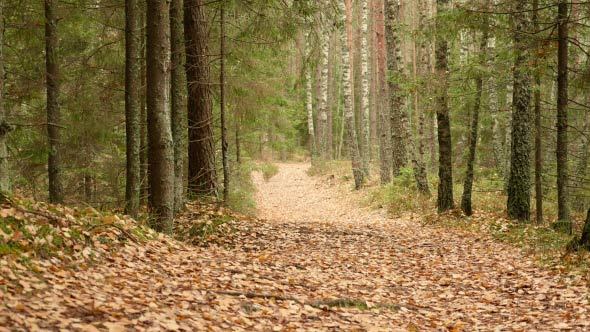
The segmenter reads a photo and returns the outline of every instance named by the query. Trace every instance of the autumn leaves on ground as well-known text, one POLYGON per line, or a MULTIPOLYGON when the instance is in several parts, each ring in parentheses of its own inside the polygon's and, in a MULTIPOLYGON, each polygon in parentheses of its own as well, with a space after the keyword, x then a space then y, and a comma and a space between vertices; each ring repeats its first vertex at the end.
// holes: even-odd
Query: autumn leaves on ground
MULTIPOLYGON (((18 219, 32 218, 69 232, 71 260, 37 257, 15 261, 5 254, 0 262, 0 330, 151 331, 230 331, 251 330, 274 331, 343 330, 365 331, 472 330, 587 330, 590 323, 587 286, 582 278, 545 270, 516 249, 479 235, 450 230, 406 220, 389 219, 384 211, 362 207, 360 194, 350 194, 350 184, 330 177, 309 177, 306 164, 281 164, 278 174, 266 181, 260 173, 253 174, 258 190, 256 196, 259 219, 243 218, 229 222, 227 234, 208 246, 191 245, 159 235, 124 218, 94 216, 91 210, 71 210, 55 212, 37 206, 36 210, 4 204, 2 213, 18 219), (87 220, 92 227, 83 228, 80 220, 87 220), (113 243, 120 243, 112 253, 113 243), (103 238, 95 240, 98 231, 103 238), (94 217, 102 222, 94 225, 94 217)), ((47 240, 40 229, 28 229, 39 234, 37 242, 47 240)), ((189 213, 183 221, 203 216, 189 213)), ((214 222, 216 213, 223 214, 223 210, 210 210, 214 222)))

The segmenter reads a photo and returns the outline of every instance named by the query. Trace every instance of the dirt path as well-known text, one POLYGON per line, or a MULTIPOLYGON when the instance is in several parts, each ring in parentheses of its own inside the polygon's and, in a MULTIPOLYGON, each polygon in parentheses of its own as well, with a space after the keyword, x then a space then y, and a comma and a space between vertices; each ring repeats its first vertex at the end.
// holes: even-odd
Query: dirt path
POLYGON ((381 212, 359 208, 354 195, 306 175, 307 164, 282 164, 278 174, 267 182, 254 175, 259 189, 257 197, 260 213, 268 221, 250 223, 240 227, 241 243, 235 247, 193 248, 163 239, 144 247, 129 247, 99 266, 80 267, 79 271, 60 271, 45 275, 47 285, 17 297, 0 297, 5 306, 0 312, 0 326, 18 329, 58 329, 88 331, 104 330, 113 331, 137 330, 270 331, 348 330, 365 331, 470 330, 587 330, 590 323, 587 287, 578 280, 561 277, 536 267, 516 250, 490 241, 408 222, 387 219, 381 212))

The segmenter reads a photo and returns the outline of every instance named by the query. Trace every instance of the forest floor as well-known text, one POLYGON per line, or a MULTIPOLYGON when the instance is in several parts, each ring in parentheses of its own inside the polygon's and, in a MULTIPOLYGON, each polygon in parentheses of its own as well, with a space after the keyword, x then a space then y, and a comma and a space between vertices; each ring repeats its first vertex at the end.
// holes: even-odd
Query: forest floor
POLYGON ((589 330, 590 310, 587 284, 582 278, 541 268, 520 250, 482 235, 387 217, 385 211, 362 207, 360 196, 330 177, 311 177, 307 175, 308 164, 281 164, 277 174, 266 182, 258 172, 253 175, 258 189, 256 197, 260 219, 236 224, 236 239, 233 243, 199 247, 191 246, 163 237, 143 245, 128 245, 100 264, 78 269, 66 269, 44 274, 43 285, 23 285, 29 290, 18 293, 0 293, 0 325, 9 330, 59 329, 84 331, 167 330, 239 331, 244 330, 283 331, 336 330, 370 331, 469 330, 589 330))

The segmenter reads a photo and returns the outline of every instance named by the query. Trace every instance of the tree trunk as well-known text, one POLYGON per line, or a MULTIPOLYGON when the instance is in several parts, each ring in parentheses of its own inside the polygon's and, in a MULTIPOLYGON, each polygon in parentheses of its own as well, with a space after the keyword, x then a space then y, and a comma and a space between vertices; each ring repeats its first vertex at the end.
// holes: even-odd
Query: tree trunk
MULTIPOLYGON (((329 57, 329 30, 328 17, 323 12, 321 15, 320 41, 321 45, 320 54, 320 61, 319 92, 318 115, 319 119, 318 127, 319 131, 318 132, 319 152, 322 159, 327 159, 328 123, 328 89, 329 79, 328 75, 329 57)), ((323 4, 327 4, 327 1, 323 1, 323 4)))
POLYGON ((181 211, 184 206, 184 168, 183 163, 184 159, 185 145, 185 126, 186 112, 185 103, 184 99, 186 86, 184 80, 184 45, 183 22, 183 0, 172 0, 170 3, 170 25, 171 47, 171 112, 172 134, 174 145, 174 208, 175 212, 181 211))
POLYGON ((126 144, 126 185, 125 202, 126 200, 125 212, 132 216, 136 216, 139 208, 140 192, 140 131, 139 86, 140 81, 139 64, 139 30, 137 26, 138 22, 138 6, 136 0, 125 0, 125 7, 125 102, 126 144))
POLYGON ((513 94, 511 144, 510 173, 508 184, 508 197, 507 201, 508 217, 527 222, 530 218, 530 145, 531 117, 529 111, 529 105, 531 96, 530 75, 528 71, 529 55, 527 39, 530 26, 528 15, 528 5, 524 2, 517 2, 513 16, 515 26, 514 33, 514 51, 515 55, 513 75, 513 94))
POLYGON ((4 105, 4 79, 5 75, 4 66, 4 39, 5 27, 4 22, 5 18, 4 14, 5 2, 4 0, 0 0, 0 193, 5 193, 10 191, 10 174, 8 160, 8 152, 6 142, 7 134, 11 131, 11 126, 6 123, 6 117, 4 105))
MULTIPOLYGON (((496 75, 489 75, 488 82, 489 98, 489 112, 491 116, 492 128, 491 127, 492 141, 492 149, 495 165, 500 177, 504 179, 505 170, 504 167, 506 157, 505 156, 502 142, 504 141, 501 136, 499 116, 500 114, 496 75)), ((488 67, 491 68, 496 65, 496 47, 495 49, 496 40, 494 36, 489 37, 488 52, 488 67)))
POLYGON ((171 129, 169 98, 169 71, 170 67, 169 10, 168 1, 162 0, 147 0, 147 102, 148 136, 149 154, 148 152, 150 192, 150 205, 156 217, 156 221, 153 227, 158 231, 169 233, 172 232, 174 208, 174 166, 173 143, 171 129))
MULTIPOLYGON (((146 33, 140 33, 140 50, 141 54, 140 59, 140 80, 141 84, 140 95, 140 183, 140 204, 144 204, 147 205, 149 200, 149 183, 148 150, 147 123, 146 86, 146 33)), ((141 7, 142 9, 139 22, 140 22, 140 30, 145 31, 145 8, 141 7)))
POLYGON ((590 112, 587 111, 584 115, 585 118, 582 136, 582 142, 580 145, 580 153, 577 165, 576 166, 576 178, 578 183, 578 197, 574 200, 575 208, 579 211, 583 211, 588 201, 588 176, 587 178, 588 161, 590 158, 590 112))
POLYGON ((188 153, 189 191, 194 194, 201 195, 216 195, 217 181, 215 162, 215 154, 212 118, 212 102, 210 94, 210 74, 207 41, 207 23, 205 15, 205 0, 185 0, 184 16, 186 51, 186 71, 188 86, 188 135, 189 143, 188 153))
POLYGON ((558 71, 557 82, 558 86, 557 97, 557 143, 556 150, 557 172, 557 192, 558 214, 558 223, 564 223, 564 230, 569 233, 572 231, 569 212, 568 189, 568 140, 567 136, 568 124, 568 41, 568 3, 564 0, 560 0, 558 6, 558 71))
POLYGON ((316 140, 315 135, 313 113, 313 86, 310 62, 309 60, 311 56, 311 33, 312 32, 308 31, 306 37, 306 57, 308 61, 305 65, 305 73, 306 95, 306 106, 307 120, 309 140, 309 145, 312 164, 317 156, 316 140))
MULTIPOLYGON (((474 178, 474 168, 478 135, 479 116, 483 87, 483 74, 479 73, 476 82, 476 95, 473 107, 470 132, 469 145, 469 149, 466 168, 466 173, 461 203, 461 208, 465 215, 470 216, 473 214, 472 205, 472 190, 474 178)), ((484 31, 480 45, 480 53, 481 65, 485 67, 485 54, 487 46, 487 26, 484 31)))
POLYGON ((369 76, 368 67, 369 63, 367 38, 368 34, 368 0, 360 0, 361 11, 360 24, 360 44, 361 84, 361 91, 360 108, 362 116, 361 129, 361 140, 360 149, 362 160, 362 165, 363 171, 368 178, 369 174, 370 150, 370 116, 369 93, 369 76))
POLYGON ((221 2, 220 15, 220 113, 221 131, 222 153, 223 179, 223 198, 224 202, 228 202, 229 196, 230 177, 229 168, 228 149, 227 132, 227 128, 225 114, 225 13, 224 4, 221 2))
POLYGON ((58 47, 57 22, 56 12, 57 0, 45 0, 45 16, 46 68, 47 116, 47 125, 49 148, 48 159, 49 201, 53 203, 63 203, 63 197, 62 171, 61 156, 61 136, 60 132, 61 118, 61 114, 59 102, 60 91, 59 76, 59 67, 57 51, 58 47))
POLYGON ((380 163, 380 175, 381 183, 384 184, 391 182, 392 169, 391 136, 390 117, 391 119, 390 109, 386 107, 385 99, 387 95, 386 74, 386 61, 385 38, 384 4, 383 0, 376 0, 375 5, 374 24, 376 43, 377 66, 376 95, 374 99, 379 117, 378 125, 379 141, 380 163))
MULTIPOLYGON (((542 157, 542 137, 541 114, 541 76, 538 67, 538 61, 536 58, 534 63, 535 71, 534 77, 535 83, 534 98, 535 130, 535 198, 536 202, 535 206, 536 212, 536 223, 542 223, 543 219, 543 200, 542 177, 543 164, 542 157)), ((538 8, 539 0, 533 0, 533 19, 534 31, 539 31, 538 12, 538 8)))
MULTIPOLYGON (((452 148, 451 133, 448 102, 448 45, 445 39, 438 37, 436 43, 436 71, 439 88, 436 95, 437 116, 439 151, 439 179, 437 205, 439 213, 452 209, 454 207, 453 194, 452 159, 452 148)), ((438 14, 440 15, 444 14, 448 7, 449 0, 437 0, 438 14)))
POLYGON ((403 98, 401 94, 401 90, 397 80, 403 77, 403 68, 401 50, 400 25, 401 25, 400 6, 399 0, 386 0, 386 30, 387 56, 389 100, 391 131, 392 135, 391 140, 392 144, 393 168, 393 175, 395 176, 399 174, 401 168, 407 165, 407 141, 408 135, 406 123, 408 118, 403 108, 403 98))
POLYGON ((347 143, 352 164, 352 168, 355 186, 355 189, 359 190, 363 182, 363 173, 356 133, 352 95, 353 93, 351 75, 350 48, 346 24, 352 21, 346 19, 350 14, 350 4, 345 2, 350 0, 339 0, 341 35, 343 83, 344 109, 344 120, 346 128, 346 135, 347 143))

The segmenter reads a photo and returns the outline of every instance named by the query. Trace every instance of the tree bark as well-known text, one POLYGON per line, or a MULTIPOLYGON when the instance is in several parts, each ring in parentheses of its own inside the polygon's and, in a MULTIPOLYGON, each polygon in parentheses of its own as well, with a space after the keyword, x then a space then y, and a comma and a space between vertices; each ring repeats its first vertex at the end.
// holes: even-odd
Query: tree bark
POLYGON ((359 150, 354 117, 354 113, 352 97, 353 93, 351 75, 350 46, 347 31, 347 23, 351 22, 345 18, 350 15, 350 4, 346 2, 348 0, 339 0, 340 21, 341 31, 342 62, 343 80, 344 112, 344 120, 346 128, 346 138, 352 165, 352 169, 355 185, 355 189, 359 190, 363 182, 363 173, 359 150))
POLYGON ((170 48, 169 29, 169 6, 167 0, 147 0, 147 101, 148 141, 149 151, 148 155, 150 191, 150 205, 156 218, 153 228, 159 231, 168 233, 172 232, 174 208, 174 166, 173 143, 170 118, 169 91, 170 48))
MULTIPOLYGON (((327 159, 328 124, 328 89, 329 79, 328 75, 329 65, 329 30, 328 17, 325 13, 321 13, 320 31, 320 41, 321 45, 320 54, 320 68, 319 85, 318 122, 318 137, 320 158, 327 159)), ((324 6, 328 4, 328 1, 323 1, 324 6)))
POLYGON ((403 98, 398 80, 404 77, 401 50, 400 25, 401 25, 400 4, 399 0, 386 0, 386 30, 387 56, 389 99, 390 118, 393 165, 393 176, 398 175, 402 167, 406 166, 407 162, 407 141, 408 137, 407 126, 407 116, 403 108, 403 98))
MULTIPOLYGON (((439 179, 437 205, 439 213, 452 209, 454 207, 453 192, 452 161, 452 149, 451 132, 448 102, 448 45, 445 39, 437 37, 436 46, 436 71, 439 88, 436 98, 439 152, 439 179)), ((438 15, 444 15, 450 0, 437 0, 438 15)), ((437 18, 437 25, 439 24, 437 18)))
POLYGON ((557 83, 558 87, 557 96, 557 143, 556 150, 557 172, 557 187, 558 223, 564 223, 565 231, 571 234, 572 228, 571 229, 568 195, 568 140, 567 136, 568 124, 568 41, 568 2, 565 0, 560 0, 558 4, 558 70, 557 83))
POLYGON ((47 121, 48 140, 49 144, 48 163, 49 201, 53 203, 62 203, 64 198, 62 178, 63 174, 61 158, 61 135, 60 131, 61 119, 61 112, 59 103, 60 93, 60 84, 58 56, 57 52, 58 46, 57 21, 56 12, 57 0, 45 0, 45 36, 46 58, 47 121))
POLYGON ((184 18, 186 57, 186 70, 188 90, 188 161, 189 191, 193 194, 210 196, 217 194, 217 178, 215 164, 215 154, 212 118, 212 102, 210 94, 210 73, 207 42, 207 22, 205 16, 205 0, 185 0, 184 18))
POLYGON ((140 194, 140 131, 139 86, 140 81, 139 64, 139 50, 138 7, 137 0, 126 0, 125 3, 125 113, 126 133, 126 185, 125 202, 126 200, 125 212, 132 216, 136 216, 139 208, 140 194))
POLYGON ((391 137, 390 117, 391 119, 390 108, 386 107, 385 99, 387 95, 387 86, 385 82, 386 78, 386 58, 385 41, 384 0, 374 0, 375 7, 374 20, 375 37, 376 41, 377 68, 376 73, 377 78, 376 97, 374 99, 379 117, 378 125, 379 141, 380 163, 380 178, 382 185, 391 182, 392 168, 391 137))
POLYGON ((530 75, 527 67, 530 59, 527 42, 530 23, 528 16, 528 5, 524 2, 517 2, 513 13, 514 25, 514 51, 515 55, 513 75, 513 95, 511 141, 510 174, 508 184, 508 197, 507 201, 508 217, 527 222, 530 218, 530 145, 531 118, 529 110, 529 105, 531 97, 530 75))
POLYGON ((184 153, 186 148, 185 139, 185 126, 186 112, 185 103, 184 99, 186 86, 184 80, 184 45, 183 22, 183 0, 172 0, 170 3, 170 25, 171 47, 171 110, 172 135, 174 146, 174 208, 175 212, 181 211, 184 206, 184 153))
POLYGON ((306 35, 306 57, 308 61, 305 66, 305 73, 306 95, 306 108, 308 131, 310 152, 312 164, 317 156, 317 151, 314 125, 313 112, 313 84, 312 80, 311 67, 309 63, 309 60, 311 56, 311 33, 309 30, 306 35))
POLYGON ((368 0, 360 0, 361 13, 360 22, 360 44, 361 86, 361 93, 360 108, 362 116, 361 117, 361 140, 360 149, 362 160, 362 165, 363 171, 368 178, 369 174, 370 150, 370 116, 369 93, 369 78, 368 65, 369 65, 367 36, 368 36, 368 0))
MULTIPOLYGON (((538 66, 538 60, 535 58, 534 68, 535 66, 535 72, 534 76, 535 84, 534 96, 535 134, 535 196, 536 223, 543 223, 543 199, 542 176, 543 165, 542 154, 542 137, 541 114, 541 77, 538 66)), ((538 10, 539 0, 533 0, 533 23, 534 31, 539 31, 538 10)))
MULTIPOLYGON (((470 132, 469 145, 469 149, 466 168, 466 172, 461 203, 461 208, 465 215, 470 216, 473 214, 472 203, 472 190, 474 178, 474 168, 478 136, 479 116, 483 87, 483 74, 479 73, 476 79, 476 95, 473 107, 470 132)), ((486 26, 481 40, 479 54, 481 65, 485 67, 485 54, 487 47, 488 34, 486 26)))
POLYGON ((7 134, 12 130, 11 126, 6 121, 6 115, 4 105, 4 79, 5 75, 4 64, 4 42, 5 26, 4 22, 5 18, 4 12, 5 6, 5 0, 0 0, 0 193, 6 193, 10 191, 10 172, 8 160, 8 151, 6 142, 7 134))
POLYGON ((220 112, 221 132, 222 154, 223 180, 223 198, 224 202, 228 202, 229 196, 230 177, 229 166, 228 151, 227 130, 225 108, 225 11, 224 4, 221 2, 220 15, 220 112))

